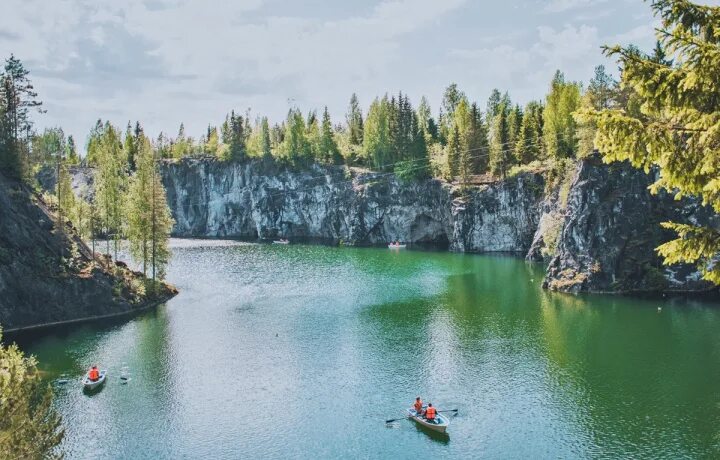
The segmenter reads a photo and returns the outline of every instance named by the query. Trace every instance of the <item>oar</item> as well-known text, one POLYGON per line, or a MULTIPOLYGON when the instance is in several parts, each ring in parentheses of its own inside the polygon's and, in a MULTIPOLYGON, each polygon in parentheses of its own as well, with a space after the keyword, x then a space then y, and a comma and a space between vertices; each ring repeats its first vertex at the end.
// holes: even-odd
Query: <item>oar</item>
POLYGON ((454 409, 450 410, 443 410, 435 411, 439 413, 448 412, 456 412, 457 414, 458 410, 459 409, 454 409))
POLYGON ((386 423, 392 423, 396 421, 403 420, 407 418, 407 416, 399 418, 398 418, 386 420, 386 423))

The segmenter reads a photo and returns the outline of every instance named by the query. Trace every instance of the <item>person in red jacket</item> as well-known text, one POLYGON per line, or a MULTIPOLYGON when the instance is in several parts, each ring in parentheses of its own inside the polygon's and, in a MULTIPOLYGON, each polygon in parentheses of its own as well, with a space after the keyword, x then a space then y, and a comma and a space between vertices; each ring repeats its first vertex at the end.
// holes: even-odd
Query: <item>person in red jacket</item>
POLYGON ((437 412, 435 408, 433 407, 431 403, 428 403, 428 406, 425 412, 425 417, 428 422, 430 422, 434 423, 435 421, 436 416, 437 412))
POLYGON ((98 366, 92 366, 88 373, 88 376, 91 381, 96 381, 99 379, 100 375, 99 371, 97 367, 98 366))

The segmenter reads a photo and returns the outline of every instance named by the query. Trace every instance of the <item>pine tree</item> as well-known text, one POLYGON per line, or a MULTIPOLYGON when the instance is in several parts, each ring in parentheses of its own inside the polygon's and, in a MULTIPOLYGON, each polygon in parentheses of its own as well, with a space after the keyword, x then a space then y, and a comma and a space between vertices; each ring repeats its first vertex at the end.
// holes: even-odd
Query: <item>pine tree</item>
POLYGON ((66 153, 66 157, 68 164, 74 165, 78 165, 80 163, 80 159, 78 154, 76 145, 74 139, 72 135, 70 135, 67 140, 66 153))
POLYGON ((0 331, 0 359, 2 374, 0 381, 0 401, 2 401, 2 417, 0 417, 0 458, 13 459, 58 459, 63 457, 59 447, 64 435, 61 418, 52 404, 53 396, 51 387, 42 377, 37 367, 37 362, 34 357, 26 357, 16 344, 6 346, 1 343, 2 335, 0 331))
POLYGON ((542 104, 533 101, 526 105, 520 128, 515 145, 515 157, 520 164, 527 164, 533 161, 538 160, 542 157, 542 104))
POLYGON ((134 259, 143 266, 143 272, 147 278, 148 266, 152 272, 151 279, 164 278, 165 268, 169 260, 170 254, 168 242, 173 223, 166 199, 166 192, 156 171, 156 163, 153 150, 149 140, 144 139, 138 150, 138 158, 137 169, 130 182, 126 212, 128 217, 127 234, 130 252, 134 259))
POLYGON ((362 111, 360 107, 357 95, 353 93, 350 100, 348 112, 346 118, 349 140, 350 145, 361 146, 364 138, 364 126, 362 111))
POLYGON ((268 158, 272 157, 271 141, 269 125, 267 117, 263 117, 261 121, 260 127, 261 131, 261 149, 263 157, 268 158))
POLYGON ((513 149, 509 142, 509 125, 508 121, 509 115, 509 108, 502 101, 493 120, 490 139, 490 156, 489 161, 490 171, 496 176, 504 178, 509 168, 513 162, 513 149))
POLYGON ((449 175, 448 179, 453 180, 458 175, 460 168, 460 162, 461 144, 460 131, 457 125, 453 125, 452 130, 449 136, 447 145, 446 147, 447 151, 448 171, 449 175))
POLYGON ((131 172, 135 170, 136 165, 137 147, 136 143, 137 143, 135 136, 134 137, 132 126, 130 121, 128 121, 125 133, 124 142, 124 151, 127 158, 126 159, 128 171, 131 172))
POLYGON ((5 62, 4 71, 0 76, 0 169, 15 177, 20 178, 24 173, 24 160, 23 155, 29 151, 27 140, 29 140, 32 128, 32 122, 29 116, 30 109, 36 109, 41 112, 42 101, 37 100, 37 95, 28 77, 29 71, 25 69, 20 60, 11 55, 5 62))
POLYGON ((488 131, 487 127, 483 121, 482 115, 476 103, 473 103, 470 109, 469 116, 469 128, 466 137, 464 151, 461 155, 461 163, 466 170, 465 174, 481 174, 487 171, 489 158, 488 131))
POLYGON ((96 183, 95 203, 97 207, 103 231, 107 239, 107 253, 110 254, 110 240, 114 240, 115 254, 117 259, 118 242, 122 235, 124 193, 126 189, 126 158, 123 154, 121 147, 121 136, 118 129, 106 122, 97 144, 97 171, 95 179, 96 183))
MULTIPOLYGON (((608 55, 617 57, 620 63, 622 86, 632 90, 640 110, 636 111, 627 105, 601 110, 585 109, 578 114, 579 120, 596 122, 598 128, 595 144, 607 162, 628 160, 636 167, 645 169, 658 168, 659 178, 650 189, 655 193, 663 188, 677 197, 692 195, 701 197, 704 204, 712 206, 715 212, 720 212, 720 139, 717 134, 720 130, 720 105, 718 76, 720 72, 720 7, 697 5, 684 0, 656 0, 652 4, 655 14, 663 19, 658 34, 662 47, 671 53, 664 63, 629 48, 613 47, 605 49, 608 55)), ((678 238, 660 246, 658 250, 668 264, 683 262, 696 264, 707 280, 720 285, 720 265, 716 262, 720 250, 720 233, 716 228, 695 223, 665 222, 663 226, 676 232, 678 238)))
POLYGON ((335 140, 330 116, 326 105, 323 114, 322 127, 319 148, 319 159, 324 162, 334 164, 340 164, 342 160, 337 144, 335 140))

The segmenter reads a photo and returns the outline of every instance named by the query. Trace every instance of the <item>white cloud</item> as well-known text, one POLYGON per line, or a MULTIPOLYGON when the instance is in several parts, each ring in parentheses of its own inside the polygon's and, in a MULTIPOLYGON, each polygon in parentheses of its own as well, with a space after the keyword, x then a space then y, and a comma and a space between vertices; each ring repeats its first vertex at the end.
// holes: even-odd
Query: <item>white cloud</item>
POLYGON ((608 0, 550 0, 548 4, 545 7, 545 11, 555 13, 560 12, 592 6, 598 5, 606 2, 608 0))

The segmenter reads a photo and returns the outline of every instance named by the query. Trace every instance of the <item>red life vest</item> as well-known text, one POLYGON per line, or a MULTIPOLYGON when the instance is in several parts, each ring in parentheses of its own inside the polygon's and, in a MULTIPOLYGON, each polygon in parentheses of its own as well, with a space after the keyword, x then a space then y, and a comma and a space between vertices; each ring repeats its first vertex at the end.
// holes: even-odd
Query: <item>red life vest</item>
POLYGON ((426 411, 426 419, 429 420, 434 420, 436 415, 436 409, 433 407, 428 407, 426 411))
POLYGON ((417 413, 420 414, 422 410, 422 402, 418 400, 416 400, 415 404, 414 402, 414 407, 417 413))
POLYGON ((92 368, 89 372, 89 376, 90 380, 95 381, 99 379, 99 373, 98 369, 94 368, 92 368))

